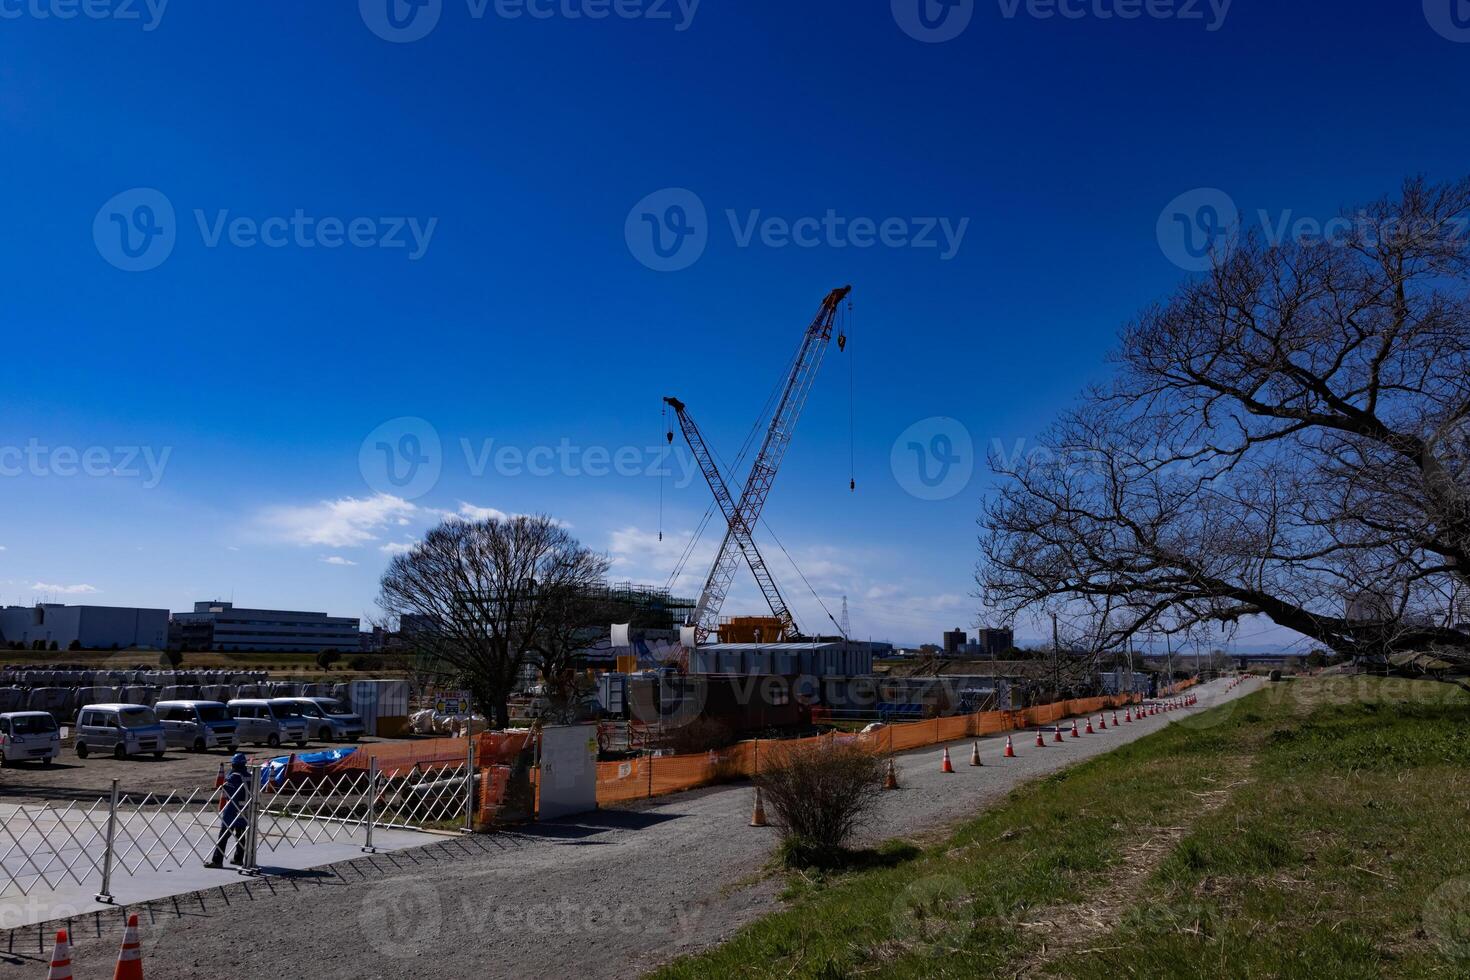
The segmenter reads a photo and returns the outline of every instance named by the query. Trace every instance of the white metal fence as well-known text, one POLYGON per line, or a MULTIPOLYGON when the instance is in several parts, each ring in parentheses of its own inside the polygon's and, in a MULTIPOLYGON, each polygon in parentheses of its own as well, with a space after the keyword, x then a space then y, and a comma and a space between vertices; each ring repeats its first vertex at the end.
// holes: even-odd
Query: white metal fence
MULTIPOLYGON (((115 780, 112 796, 86 805, 12 804, 0 806, 0 898, 57 889, 72 883, 79 886, 97 885, 97 900, 110 903, 113 883, 121 876, 163 871, 210 861, 218 843, 228 843, 224 858, 233 856, 236 840, 221 841, 223 789, 136 796, 121 793, 115 780)), ((472 829, 476 774, 469 761, 455 765, 415 766, 407 770, 381 774, 374 763, 368 770, 264 784, 259 767, 253 769, 238 803, 244 821, 241 872, 257 873, 263 854, 326 842, 360 842, 363 850, 373 851, 373 831, 378 828, 422 829, 448 831, 472 829)))

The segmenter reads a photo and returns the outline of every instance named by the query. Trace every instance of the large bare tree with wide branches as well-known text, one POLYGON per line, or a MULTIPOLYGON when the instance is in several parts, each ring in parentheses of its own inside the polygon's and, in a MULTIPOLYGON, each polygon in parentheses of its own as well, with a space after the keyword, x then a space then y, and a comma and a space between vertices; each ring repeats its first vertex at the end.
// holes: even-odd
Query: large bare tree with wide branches
POLYGON ((502 729, 509 724, 508 701, 527 663, 539 663, 540 651, 562 635, 578 598, 601 587, 610 560, 582 546, 560 523, 543 515, 469 521, 451 517, 436 527, 406 553, 395 556, 381 580, 378 604, 402 626, 406 639, 443 672, 455 676, 467 686, 477 706, 502 729))
POLYGON ((1216 258, 1211 272, 1186 282, 1124 329, 1112 381, 1091 390, 1047 432, 1037 451, 991 462, 1004 479, 980 517, 982 558, 977 573, 982 599, 1001 616, 1057 610, 1086 625, 1098 650, 1116 649, 1137 633, 1185 633, 1259 614, 1341 653, 1367 659, 1427 649, 1470 662, 1470 637, 1453 628, 1470 592, 1470 182, 1437 185, 1413 178, 1399 194, 1347 215, 1350 229, 1332 240, 1269 242, 1244 234, 1216 258))

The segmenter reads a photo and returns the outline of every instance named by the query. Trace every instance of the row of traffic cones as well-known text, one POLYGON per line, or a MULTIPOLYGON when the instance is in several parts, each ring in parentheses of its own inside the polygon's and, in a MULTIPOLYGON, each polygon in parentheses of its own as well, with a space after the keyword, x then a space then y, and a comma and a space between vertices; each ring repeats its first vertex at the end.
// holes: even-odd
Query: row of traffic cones
MULTIPOLYGON (((756 787, 750 827, 764 827, 768 825, 759 787, 756 787)), ((885 792, 899 789, 895 762, 891 757, 887 764, 883 785, 885 792)), ((1095 728, 1091 716, 1086 719, 1086 734, 1092 734, 1108 730, 1108 722, 1105 714, 1099 713, 1095 728)), ((942 751, 940 769, 941 773, 952 774, 956 772, 947 746, 942 751)), ((984 767, 978 741, 973 743, 969 766, 974 767, 984 767)), ((1003 758, 1017 758, 1012 735, 1007 735, 1003 754, 1003 758)), ((1074 738, 1081 738, 1083 732, 1074 718, 1070 734, 1074 738)), ((1133 709, 1126 707, 1121 723, 1132 723, 1134 719, 1133 709)), ((1041 729, 1037 729, 1035 736, 1036 747, 1044 748, 1046 744, 1041 729)), ((1054 742, 1063 742, 1063 728, 1059 725, 1054 727, 1054 742)), ((1115 709, 1112 713, 1112 727, 1121 726, 1118 714, 1115 709)), ((1138 713, 1140 720, 1147 713, 1144 707, 1140 707, 1138 713)), ((1151 707, 1156 714, 1158 705, 1151 707)))
MULTIPOLYGON (((114 974, 114 980, 143 980, 142 960, 139 938, 137 914, 129 914, 122 943, 114 974)), ((74 980, 71 968, 69 936, 66 929, 57 931, 53 953, 48 970, 47 980, 74 980)))

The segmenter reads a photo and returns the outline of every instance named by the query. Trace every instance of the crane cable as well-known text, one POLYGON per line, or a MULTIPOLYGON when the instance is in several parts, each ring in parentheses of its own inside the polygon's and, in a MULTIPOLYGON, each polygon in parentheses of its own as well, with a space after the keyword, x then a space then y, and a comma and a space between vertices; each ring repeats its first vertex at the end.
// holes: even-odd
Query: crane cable
MULTIPOLYGON (((663 541, 664 486, 667 475, 666 467, 661 466, 659 472, 658 532, 658 543, 663 541)), ((661 414, 661 436, 666 438, 667 448, 664 453, 664 460, 666 463, 672 452, 672 446, 673 434, 667 423, 667 404, 663 402, 661 414)))
MULTIPOLYGON (((849 368, 849 491, 855 493, 855 422, 855 370, 854 355, 847 351, 849 368)), ((853 301, 849 298, 846 313, 844 317, 844 330, 839 336, 839 349, 845 352, 851 329, 855 317, 853 313, 853 301)))

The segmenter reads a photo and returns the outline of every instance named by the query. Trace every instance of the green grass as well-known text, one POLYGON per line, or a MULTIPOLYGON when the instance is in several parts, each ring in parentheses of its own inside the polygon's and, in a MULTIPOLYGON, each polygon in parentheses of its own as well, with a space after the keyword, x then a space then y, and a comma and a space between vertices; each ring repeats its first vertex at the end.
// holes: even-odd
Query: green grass
POLYGON ((657 976, 928 977, 1025 974, 1076 977, 1470 977, 1470 846, 1463 828, 1470 806, 1470 698, 1448 686, 1352 678, 1289 681, 1019 789, 1002 806, 963 825, 945 842, 889 866, 836 874, 791 876, 786 908, 749 926, 720 948, 670 964, 657 976))

